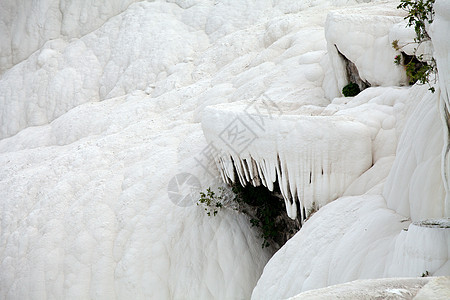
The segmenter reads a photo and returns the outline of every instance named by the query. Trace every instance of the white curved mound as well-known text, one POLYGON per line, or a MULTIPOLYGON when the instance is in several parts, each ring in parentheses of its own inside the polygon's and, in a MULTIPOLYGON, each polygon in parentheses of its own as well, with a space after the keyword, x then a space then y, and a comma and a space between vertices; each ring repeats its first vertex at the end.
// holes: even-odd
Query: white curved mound
POLYGON ((393 58, 398 54, 393 48, 389 39, 389 35, 395 25, 403 20, 404 11, 395 9, 397 3, 385 3, 381 5, 367 8, 351 8, 331 12, 327 17, 326 28, 327 49, 332 61, 334 73, 340 90, 348 83, 345 68, 341 56, 342 55, 351 62, 356 65, 360 78, 372 86, 387 86, 406 85, 407 79, 404 70, 400 67, 393 64, 393 58))

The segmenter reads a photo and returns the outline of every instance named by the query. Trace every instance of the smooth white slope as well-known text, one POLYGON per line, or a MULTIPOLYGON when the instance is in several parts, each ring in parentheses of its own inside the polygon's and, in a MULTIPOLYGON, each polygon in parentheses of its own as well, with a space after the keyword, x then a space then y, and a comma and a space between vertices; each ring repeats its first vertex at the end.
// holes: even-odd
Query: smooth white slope
MULTIPOLYGON (((433 40, 434 52, 439 73, 438 76, 440 84, 440 90, 438 91, 440 94, 441 116, 444 123, 444 142, 447 146, 449 143, 449 123, 448 112, 450 109, 450 56, 449 58, 450 41, 448 38, 448 33, 450 30, 450 8, 448 4, 445 0, 438 0, 435 4, 435 11, 436 9, 435 19, 430 29, 430 34, 433 40)), ((443 149, 442 166, 442 175, 445 182, 444 186, 446 191, 445 214, 446 217, 450 217, 450 182, 449 178, 450 168, 450 163, 449 150, 448 147, 443 149)))
POLYGON ((396 154, 396 159, 384 186, 383 194, 389 208, 404 216, 410 217, 412 221, 419 221, 428 218, 439 218, 444 216, 444 203, 445 195, 441 173, 441 153, 443 146, 443 128, 441 120, 437 114, 439 107, 438 96, 427 91, 425 85, 418 97, 425 99, 424 104, 418 106, 406 125, 405 130, 399 142, 396 154))

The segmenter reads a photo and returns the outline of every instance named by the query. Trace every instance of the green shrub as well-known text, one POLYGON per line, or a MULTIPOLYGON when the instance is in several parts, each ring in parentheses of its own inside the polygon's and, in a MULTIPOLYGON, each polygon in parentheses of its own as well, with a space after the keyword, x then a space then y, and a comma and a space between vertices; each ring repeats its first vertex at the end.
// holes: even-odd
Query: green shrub
MULTIPOLYGON (((434 11, 433 7, 435 0, 401 0, 401 2, 396 8, 405 10, 409 14, 403 19, 408 20, 407 26, 413 26, 416 34, 414 42, 420 44, 431 39, 430 38, 426 30, 427 24, 432 24, 434 17, 434 11)), ((416 56, 417 48, 415 48, 413 57, 408 56, 403 52, 395 57, 394 63, 398 65, 403 65, 410 85, 416 83, 429 85, 429 90, 434 93, 435 89, 432 87, 430 82, 433 76, 435 78, 437 70, 435 58, 431 57, 425 61, 423 55, 416 56)), ((405 46, 399 47, 397 39, 391 44, 395 50, 399 51, 405 46)))
POLYGON ((345 97, 351 97, 355 96, 360 93, 360 89, 358 85, 356 83, 352 83, 352 82, 348 84, 343 88, 342 92, 345 97))
POLYGON ((219 210, 219 209, 223 207, 224 193, 224 188, 220 187, 219 188, 219 194, 217 194, 209 188, 204 192, 200 192, 200 198, 197 202, 197 205, 203 206, 204 210, 206 211, 208 216, 214 215, 215 217, 219 210))
POLYGON ((248 216, 252 227, 257 227, 263 240, 262 246, 263 248, 271 246, 280 247, 292 236, 299 230, 298 221, 291 220, 287 215, 283 199, 275 195, 280 191, 271 192, 266 188, 262 186, 256 187, 249 185, 244 187, 237 183, 231 186, 234 194, 233 198, 225 195, 225 189, 221 186, 216 194, 210 187, 204 192, 200 192, 200 198, 197 202, 197 206, 202 206, 206 212, 208 216, 216 216, 221 208, 232 208, 248 216))
POLYGON ((429 277, 430 276, 429 271, 424 271, 426 272, 422 273, 421 277, 429 277))

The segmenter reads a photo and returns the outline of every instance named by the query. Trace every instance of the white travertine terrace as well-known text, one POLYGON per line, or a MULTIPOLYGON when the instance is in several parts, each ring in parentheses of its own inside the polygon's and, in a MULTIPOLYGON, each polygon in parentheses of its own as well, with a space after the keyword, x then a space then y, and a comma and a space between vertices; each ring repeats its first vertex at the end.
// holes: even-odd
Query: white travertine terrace
POLYGON ((450 13, 447 0, 435 0, 436 16, 430 31, 433 51, 440 71, 435 94, 428 93, 427 86, 404 86, 403 69, 393 64, 392 38, 405 42, 415 34, 404 27, 403 12, 395 9, 398 0, 303 0, 263 1, 243 0, 91 1, 42 0, 30 1, 3 0, 0 5, 0 299, 242 299, 287 298, 305 291, 360 279, 371 279, 391 276, 450 275, 448 228, 429 227, 429 223, 449 216, 448 160, 449 52, 450 13), (197 205, 180 205, 169 195, 183 190, 183 185, 170 186, 176 176, 188 173, 197 179, 201 189, 216 189, 224 184, 212 158, 206 155, 210 137, 231 123, 237 116, 257 136, 235 153, 226 149, 225 138, 216 140, 220 144, 224 179, 232 178, 230 155, 240 168, 238 181, 271 184, 278 178, 291 216, 305 214, 296 204, 307 206, 315 200, 322 206, 273 257, 273 249, 261 248, 261 240, 244 215, 226 208, 210 218, 197 205), (353 98, 340 97, 346 75, 335 46, 357 67, 361 77, 373 85, 353 98), (261 114, 267 103, 247 108, 250 99, 267 99, 273 111, 261 114), (254 162, 255 169, 243 164, 254 162))
POLYGON ((296 211, 300 211, 299 220, 307 219, 313 206, 321 207, 342 195, 348 186, 372 165, 372 143, 369 128, 363 124, 349 117, 339 116, 282 115, 283 108, 279 106, 268 107, 266 102, 255 101, 214 106, 206 109, 202 121, 203 131, 207 140, 219 150, 216 158, 223 179, 229 183, 238 181, 243 185, 249 184, 258 185, 262 184, 272 191, 276 181, 284 198, 288 215, 294 219, 298 216, 296 211))

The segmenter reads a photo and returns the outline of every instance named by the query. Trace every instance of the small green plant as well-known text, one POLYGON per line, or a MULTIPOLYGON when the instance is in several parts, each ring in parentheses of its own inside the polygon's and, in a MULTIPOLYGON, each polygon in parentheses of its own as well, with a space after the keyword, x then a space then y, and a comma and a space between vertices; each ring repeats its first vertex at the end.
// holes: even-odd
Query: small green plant
POLYGON ((424 271, 426 272, 422 273, 421 277, 428 277, 430 275, 428 271, 424 271))
POLYGON ((206 192, 200 192, 200 198, 197 202, 197 205, 199 205, 203 206, 205 211, 206 211, 208 216, 214 216, 218 213, 219 209, 223 207, 224 193, 224 188, 220 187, 217 189, 219 190, 219 194, 217 194, 210 188, 207 189, 206 192))
POLYGON ((210 188, 205 191, 200 192, 200 198, 196 203, 203 208, 208 216, 216 216, 221 208, 233 209, 248 216, 252 227, 258 228, 260 236, 263 239, 262 248, 268 247, 272 245, 276 248, 281 246, 300 229, 298 222, 293 220, 288 217, 281 197, 277 195, 281 192, 276 188, 274 193, 262 186, 255 187, 250 184, 244 187, 237 183, 231 186, 234 197, 228 194, 224 187, 219 187, 217 193, 210 188))
MULTIPOLYGON (((434 11, 433 7, 435 0, 401 0, 397 8, 405 10, 409 14, 403 19, 408 20, 407 26, 413 26, 416 34, 414 42, 419 44, 430 40, 430 37, 427 32, 426 29, 427 24, 432 24, 434 17, 434 11)), ((436 62, 434 57, 424 60, 423 54, 416 56, 417 48, 415 48, 413 57, 409 56, 402 52, 394 58, 394 63, 398 65, 403 65, 410 84, 420 83, 421 84, 429 84, 429 90, 433 93, 435 92, 435 88, 431 86, 430 82, 432 77, 436 78, 435 76, 437 71, 436 62)), ((400 47, 398 44, 398 40, 392 41, 392 46, 395 50, 399 51, 408 44, 400 47)))
MULTIPOLYGON (((408 82, 411 86, 416 83, 429 85, 429 90, 434 93, 435 92, 435 88, 431 86, 430 79, 435 76, 436 70, 436 63, 434 58, 432 56, 427 62, 423 61, 423 55, 415 56, 416 55, 411 56, 401 52, 402 53, 394 57, 394 63, 397 65, 401 65, 404 67, 406 74, 408 78, 408 82)), ((400 50, 401 46, 395 49, 400 50)))
MULTIPOLYGON (((432 59, 433 63, 432 64, 428 64, 421 61, 420 60, 422 59, 422 55, 420 55, 418 60, 414 59, 410 60, 410 62, 405 65, 406 73, 408 77, 410 80, 410 84, 414 84, 414 83, 418 82, 421 84, 425 84, 429 83, 429 78, 434 71, 435 65, 434 58, 432 59)), ((435 90, 433 89, 435 88, 430 86, 430 89, 433 93, 435 90)))
POLYGON ((351 97, 355 96, 360 93, 360 89, 358 85, 355 83, 351 82, 345 86, 344 87, 342 91, 343 95, 346 97, 351 97))

